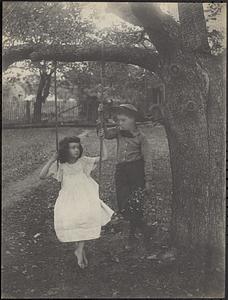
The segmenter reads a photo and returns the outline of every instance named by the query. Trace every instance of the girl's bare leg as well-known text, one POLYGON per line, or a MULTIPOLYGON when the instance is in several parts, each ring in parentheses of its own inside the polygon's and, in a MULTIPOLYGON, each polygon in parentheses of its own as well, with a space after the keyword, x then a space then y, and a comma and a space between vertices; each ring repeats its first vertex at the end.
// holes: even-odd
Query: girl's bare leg
POLYGON ((83 255, 84 263, 87 268, 88 265, 88 261, 86 256, 85 249, 83 249, 83 255))
POLYGON ((84 258, 83 256, 84 248, 83 250, 84 246, 84 241, 80 241, 76 243, 76 248, 75 253, 74 251, 76 257, 77 257, 79 267, 83 269, 85 268, 84 258))

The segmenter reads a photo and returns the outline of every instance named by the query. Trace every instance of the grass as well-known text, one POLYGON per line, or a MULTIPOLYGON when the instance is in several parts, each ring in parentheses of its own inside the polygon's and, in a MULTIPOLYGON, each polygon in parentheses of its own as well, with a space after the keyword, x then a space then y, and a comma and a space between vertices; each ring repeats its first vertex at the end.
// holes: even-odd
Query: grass
MULTIPOLYGON (((49 129, 29 129, 7 130, 3 130, 2 137, 3 146, 2 149, 3 158, 2 161, 3 179, 3 183, 7 183, 11 181, 15 181, 19 179, 22 179, 47 160, 48 156, 50 155, 51 151, 55 150, 55 128, 49 129)), ((67 134, 67 129, 62 130, 60 127, 60 136, 67 134)), ((71 131, 75 134, 78 134, 81 130, 75 129, 71 131)))

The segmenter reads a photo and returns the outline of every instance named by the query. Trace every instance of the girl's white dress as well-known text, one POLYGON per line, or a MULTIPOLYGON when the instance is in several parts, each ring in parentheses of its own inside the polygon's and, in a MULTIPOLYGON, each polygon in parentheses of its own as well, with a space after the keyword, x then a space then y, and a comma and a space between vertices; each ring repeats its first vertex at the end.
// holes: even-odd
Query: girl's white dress
POLYGON ((49 173, 61 183, 61 189, 54 208, 54 225, 57 237, 62 242, 71 242, 95 239, 100 237, 101 227, 109 222, 114 211, 110 208, 102 201, 99 198, 98 184, 94 181, 90 175, 91 171, 94 169, 97 158, 82 156, 76 163, 72 164, 67 163, 59 164, 58 172, 55 162, 51 167, 49 173))

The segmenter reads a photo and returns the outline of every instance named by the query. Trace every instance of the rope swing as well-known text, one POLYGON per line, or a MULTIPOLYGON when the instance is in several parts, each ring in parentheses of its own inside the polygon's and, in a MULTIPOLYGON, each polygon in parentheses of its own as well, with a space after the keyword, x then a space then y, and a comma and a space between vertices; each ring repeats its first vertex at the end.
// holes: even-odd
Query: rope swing
MULTIPOLYGON (((101 50, 101 70, 100 74, 101 90, 100 104, 102 105, 102 111, 99 111, 99 118, 100 128, 103 128, 104 122, 103 106, 104 102, 104 80, 105 72, 104 53, 104 45, 102 41, 101 50)), ((57 75, 56 77, 57 69, 57 62, 55 61, 53 62, 54 66, 54 86, 55 106, 55 126, 56 146, 56 150, 58 153, 59 147, 59 140, 58 135, 59 137, 58 124, 58 114, 57 95, 57 75)), ((103 137, 100 137, 100 144, 99 173, 99 183, 101 184, 102 165, 103 145, 103 137)), ((59 166, 59 161, 57 159, 57 170, 59 166)))
MULTIPOLYGON (((55 60, 54 65, 54 87, 55 103, 55 126, 56 142, 56 148, 57 154, 59 149, 58 134, 58 114, 57 97, 57 79, 56 75, 57 67, 57 63, 55 60)), ((58 171, 59 163, 58 158, 57 160, 57 169, 58 171)))
MULTIPOLYGON (((104 54, 104 45, 102 41, 101 50, 101 70, 100 74, 101 88, 101 95, 100 102, 102 106, 102 111, 99 111, 99 116, 100 128, 103 128, 104 122, 103 108, 104 98, 104 81, 105 71, 104 54)), ((100 147, 99 172, 99 187, 101 184, 102 164, 103 144, 103 137, 100 137, 100 147)))

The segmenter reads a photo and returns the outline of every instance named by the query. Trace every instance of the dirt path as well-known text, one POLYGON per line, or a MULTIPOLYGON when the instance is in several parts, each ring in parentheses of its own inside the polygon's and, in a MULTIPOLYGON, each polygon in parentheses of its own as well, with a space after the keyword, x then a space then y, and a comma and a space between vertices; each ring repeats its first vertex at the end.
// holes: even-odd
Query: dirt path
POLYGON ((41 168, 40 166, 38 169, 31 173, 25 178, 24 179, 13 182, 8 183, 3 186, 2 195, 2 208, 4 209, 8 208, 13 205, 16 201, 20 201, 23 197, 32 191, 32 189, 37 187, 41 184, 41 180, 39 179, 39 175, 41 168))

